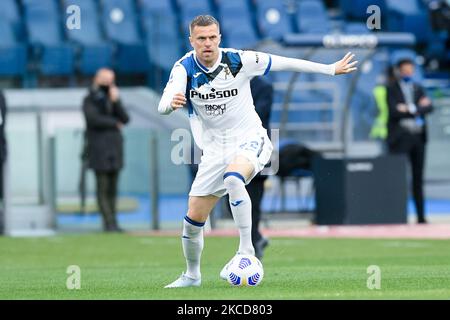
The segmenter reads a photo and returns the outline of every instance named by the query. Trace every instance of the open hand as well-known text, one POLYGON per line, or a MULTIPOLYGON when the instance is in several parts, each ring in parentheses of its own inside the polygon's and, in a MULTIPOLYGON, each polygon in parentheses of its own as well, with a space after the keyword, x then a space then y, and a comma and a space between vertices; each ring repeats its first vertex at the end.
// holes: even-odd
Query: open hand
POLYGON ((343 58, 335 63, 335 75, 346 74, 347 74, 356 70, 358 69, 354 66, 359 62, 357 61, 351 62, 355 55, 350 52, 348 52, 343 58))

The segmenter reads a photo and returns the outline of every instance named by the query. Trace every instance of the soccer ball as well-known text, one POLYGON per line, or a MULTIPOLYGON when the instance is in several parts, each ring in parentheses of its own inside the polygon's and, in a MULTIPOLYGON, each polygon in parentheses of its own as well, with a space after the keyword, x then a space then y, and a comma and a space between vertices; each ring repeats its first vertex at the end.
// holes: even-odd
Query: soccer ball
POLYGON ((259 259, 252 255, 236 255, 228 266, 227 271, 227 281, 233 286, 256 286, 260 284, 263 278, 264 274, 263 266, 259 259))

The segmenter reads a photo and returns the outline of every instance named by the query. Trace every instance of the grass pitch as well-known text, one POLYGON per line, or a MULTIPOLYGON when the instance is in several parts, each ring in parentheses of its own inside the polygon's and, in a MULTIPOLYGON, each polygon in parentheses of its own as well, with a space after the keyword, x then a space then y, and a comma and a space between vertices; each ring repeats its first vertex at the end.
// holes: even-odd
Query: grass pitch
POLYGON ((203 282, 201 288, 166 289, 162 288, 180 275, 184 268, 180 239, 176 237, 154 237, 123 234, 93 234, 89 235, 64 235, 46 238, 10 238, 0 237, 0 299, 206 299, 423 299, 450 299, 450 240, 302 239, 272 238, 263 260, 265 275, 261 285, 253 288, 235 288, 219 278, 220 269, 234 254, 238 244, 238 238, 206 237, 202 266, 203 282), (81 290, 67 290, 66 281, 69 276, 66 272, 69 265, 78 265, 81 270, 81 290), (381 268, 381 290, 371 290, 366 287, 369 275, 366 270, 372 264, 381 268))

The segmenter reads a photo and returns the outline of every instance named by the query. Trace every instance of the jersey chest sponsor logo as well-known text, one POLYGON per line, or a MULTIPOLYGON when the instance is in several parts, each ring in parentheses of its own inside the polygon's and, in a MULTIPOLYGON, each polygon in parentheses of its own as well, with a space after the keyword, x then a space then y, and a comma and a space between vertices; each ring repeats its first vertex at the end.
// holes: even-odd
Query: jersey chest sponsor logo
POLYGON ((223 115, 226 111, 226 104, 205 104, 205 111, 208 116, 216 116, 223 115))
POLYGON ((203 94, 199 93, 199 92, 194 90, 190 90, 190 98, 193 99, 195 98, 203 100, 207 100, 225 98, 236 96, 238 95, 238 89, 231 89, 229 90, 225 90, 221 91, 211 90, 211 92, 203 94))

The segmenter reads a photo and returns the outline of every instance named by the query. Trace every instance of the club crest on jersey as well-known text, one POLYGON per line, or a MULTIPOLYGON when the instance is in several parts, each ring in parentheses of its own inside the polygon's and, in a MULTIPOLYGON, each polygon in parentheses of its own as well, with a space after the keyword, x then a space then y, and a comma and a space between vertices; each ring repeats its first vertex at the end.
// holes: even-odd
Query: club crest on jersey
POLYGON ((226 104, 206 104, 205 107, 206 114, 209 116, 218 116, 224 114, 226 111, 226 104))
POLYGON ((238 89, 232 89, 230 90, 225 90, 221 91, 211 90, 211 92, 203 94, 195 90, 190 90, 190 98, 193 99, 195 98, 203 100, 207 100, 225 98, 232 97, 238 95, 238 89))
POLYGON ((225 78, 226 80, 228 76, 231 75, 231 72, 228 66, 225 66, 224 69, 225 74, 225 78))

